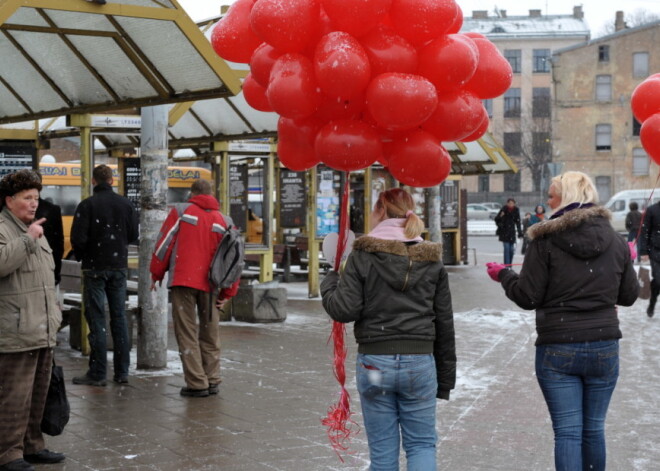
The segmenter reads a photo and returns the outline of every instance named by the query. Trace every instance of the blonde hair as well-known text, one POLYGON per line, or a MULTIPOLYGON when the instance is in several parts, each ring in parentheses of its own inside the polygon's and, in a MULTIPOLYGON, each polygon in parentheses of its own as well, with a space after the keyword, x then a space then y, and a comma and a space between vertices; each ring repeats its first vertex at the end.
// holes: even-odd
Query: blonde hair
POLYGON ((420 218, 415 214, 415 203, 411 195, 406 191, 400 188, 392 188, 392 189, 381 192, 374 206, 379 209, 384 208, 388 218, 405 218, 404 231, 404 235, 409 239, 413 239, 420 236, 424 228, 424 224, 420 218))
POLYGON ((592 181, 589 176, 582 172, 576 171, 569 171, 552 178, 550 187, 554 187, 556 193, 561 196, 561 202, 557 210, 574 203, 585 204, 598 202, 598 193, 592 181))

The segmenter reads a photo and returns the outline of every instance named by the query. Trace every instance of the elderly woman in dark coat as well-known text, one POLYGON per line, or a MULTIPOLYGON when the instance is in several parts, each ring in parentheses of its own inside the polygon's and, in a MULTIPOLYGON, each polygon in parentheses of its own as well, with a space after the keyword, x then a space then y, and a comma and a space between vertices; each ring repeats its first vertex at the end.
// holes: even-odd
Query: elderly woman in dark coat
POLYGON ((488 272, 491 278, 502 283, 507 296, 522 308, 536 310, 536 376, 550 412, 555 436, 555 465, 557 470, 604 470, 606 461, 604 425, 609 404, 619 373, 619 340, 622 336, 617 315, 617 305, 630 306, 636 301, 639 287, 627 244, 610 224, 611 214, 605 208, 595 205, 598 195, 590 178, 582 172, 567 172, 552 179, 549 191, 548 205, 554 212, 550 219, 529 227, 530 242, 520 275, 499 264, 489 264, 488 272))
POLYGON ((56 334, 61 322, 61 314, 57 305, 52 252, 43 234, 43 219, 34 221, 41 186, 38 175, 30 170, 22 170, 6 176, 0 182, 0 195, 3 206, 0 219, 0 471, 33 470, 31 463, 55 463, 64 460, 64 455, 46 450, 40 426, 49 385, 56 334))

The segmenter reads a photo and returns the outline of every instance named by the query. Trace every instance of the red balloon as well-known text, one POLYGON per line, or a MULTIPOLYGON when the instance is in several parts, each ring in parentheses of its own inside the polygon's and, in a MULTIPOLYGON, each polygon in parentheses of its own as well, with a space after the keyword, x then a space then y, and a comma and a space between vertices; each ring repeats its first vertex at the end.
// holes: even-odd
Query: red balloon
POLYGON ((395 31, 415 45, 421 45, 446 33, 453 24, 457 13, 455 0, 393 0, 389 16, 395 31))
POLYGON ((466 32, 461 34, 465 34, 464 35, 473 39, 486 39, 488 38, 484 35, 480 33, 474 32, 466 32))
POLYGON ((464 89, 472 92, 482 99, 494 98, 503 94, 511 85, 513 76, 511 66, 493 43, 486 39, 478 39, 473 39, 479 50, 479 61, 476 72, 473 76, 465 85, 464 89))
POLYGON ((335 98, 324 96, 319 108, 314 116, 324 123, 335 120, 346 119, 358 119, 365 107, 365 99, 363 95, 351 99, 335 98))
POLYGON ((273 66, 267 91, 267 97, 273 109, 282 116, 294 119, 309 117, 318 109, 321 99, 313 72, 313 65, 309 59, 301 54, 289 53, 280 57, 273 66))
POLYGON ((306 170, 314 166, 319 163, 314 150, 314 144, 316 135, 321 127, 321 123, 317 120, 313 118, 308 119, 294 120, 288 118, 280 117, 278 121, 278 156, 282 164, 291 170, 298 171, 306 170))
POLYGON ((253 78, 252 74, 248 74, 244 80, 242 86, 243 95, 247 103, 253 108, 259 111, 268 112, 274 111, 268 100, 266 93, 266 88, 261 85, 253 78))
POLYGON ((479 59, 479 50, 471 38, 458 34, 452 34, 443 36, 432 41, 422 48, 419 53, 419 64, 417 73, 425 77, 435 85, 440 93, 457 89, 463 86, 476 72, 479 59))
POLYGON ((250 22, 253 30, 261 39, 282 52, 303 52, 315 35, 319 28, 320 22, 319 18, 320 8, 318 0, 257 0, 250 15, 250 22))
POLYGON ((360 41, 368 56, 371 66, 372 77, 388 72, 415 73, 418 62, 418 55, 416 49, 406 40, 402 37, 398 35, 390 28, 381 24, 376 27, 366 36, 362 37, 360 41))
POLYGON ((464 18, 462 10, 458 4, 456 4, 456 16, 453 23, 447 30, 447 34, 454 34, 458 33, 461 29, 463 24, 464 18))
POLYGON ((434 113, 420 127, 434 135, 439 141, 444 142, 460 141, 463 138, 468 136, 478 129, 483 120, 487 118, 487 113, 480 99, 470 92, 460 91, 455 93, 438 96, 438 105, 434 113))
POLYGON ((347 33, 341 32, 333 32, 321 38, 316 48, 314 56, 314 69, 316 78, 321 89, 325 94, 332 97, 353 98, 363 93, 369 82, 371 75, 371 71, 368 57, 364 49, 356 39, 347 33))
POLYGON ((386 73, 378 76, 372 80, 367 89, 366 101, 368 111, 379 126, 391 130, 407 130, 418 126, 430 117, 436 108, 438 101, 436 89, 427 79, 418 75, 395 73, 386 73))
POLYGON ((405 137, 393 142, 389 149, 388 168, 393 177, 400 182, 413 187, 428 187, 438 185, 444 181, 451 172, 451 158, 449 154, 433 135, 422 130, 412 131, 405 137))
POLYGON ((327 165, 337 170, 348 171, 358 170, 369 166, 382 156, 382 146, 377 133, 373 127, 362 121, 356 120, 337 120, 327 124, 316 134, 315 149, 317 157, 327 165))
POLYGON ((475 141, 479 139, 487 132, 490 122, 487 113, 485 118, 476 130, 471 134, 461 139, 460 138, 460 142, 470 142, 475 141))
POLYGON ((367 33, 377 25, 388 13, 392 0, 321 0, 323 9, 330 19, 334 29, 346 32, 356 37, 362 36, 367 33))
POLYGON ((262 41, 259 38, 252 30, 250 24, 250 15, 255 0, 239 0, 232 4, 226 14, 216 25, 213 30, 211 37, 211 43, 216 53, 225 60, 241 63, 248 63, 252 54, 262 41))
POLYGON ((660 112, 660 73, 649 77, 636 87, 631 97, 631 105, 633 113, 639 122, 642 123, 653 114, 660 112))
POLYGON ((263 87, 267 87, 270 79, 270 74, 275 61, 283 54, 266 43, 262 43, 253 53, 250 59, 250 70, 254 79, 263 87))
POLYGON ((649 155, 656 163, 660 165, 660 112, 659 112, 645 119, 640 131, 640 139, 644 148, 649 155))

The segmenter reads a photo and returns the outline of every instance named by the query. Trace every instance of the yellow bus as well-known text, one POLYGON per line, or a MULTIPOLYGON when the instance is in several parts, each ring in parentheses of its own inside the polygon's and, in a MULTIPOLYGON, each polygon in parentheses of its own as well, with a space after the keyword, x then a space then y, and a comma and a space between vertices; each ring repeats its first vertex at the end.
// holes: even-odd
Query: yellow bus
MULTIPOLYGON (((41 163, 39 169, 43 179, 43 187, 41 193, 41 197, 60 206, 62 211, 63 227, 65 242, 64 258, 68 258, 71 250, 70 237, 70 231, 75 210, 80 201, 81 191, 81 172, 79 163, 41 163)), ((168 170, 168 187, 167 200, 168 204, 187 201, 192 182, 200 178, 212 180, 211 170, 197 167, 170 166, 168 170)), ((109 165, 113 170, 114 179, 113 186, 116 191, 120 177, 116 165, 109 165)))

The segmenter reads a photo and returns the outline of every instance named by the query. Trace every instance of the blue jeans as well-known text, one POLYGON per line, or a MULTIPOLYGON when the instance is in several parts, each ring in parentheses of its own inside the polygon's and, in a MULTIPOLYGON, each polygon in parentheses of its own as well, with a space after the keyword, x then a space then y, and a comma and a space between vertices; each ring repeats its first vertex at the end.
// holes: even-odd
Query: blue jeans
POLYGON ((96 380, 106 379, 107 361, 107 345, 105 311, 105 298, 107 297, 110 315, 110 325, 113 343, 114 378, 126 377, 128 373, 130 360, 130 349, 127 322, 125 311, 127 270, 119 269, 115 270, 83 270, 85 315, 90 331, 88 336, 91 352, 90 354, 88 376, 96 380))
POLYGON ((508 265, 512 264, 513 258, 515 251, 515 242, 503 242, 504 252, 504 265, 508 265))
POLYGON ((537 346, 536 355, 536 375, 551 416, 555 438, 555 468, 560 471, 577 471, 581 470, 600 471, 605 470, 606 460, 606 449, 604 427, 608 406, 618 378, 619 370, 619 354, 618 339, 606 341, 544 345, 537 346))
POLYGON ((371 462, 370 471, 390 471, 399 469, 399 454, 401 439, 406 454, 408 471, 428 471, 436 469, 436 445, 437 437, 435 427, 436 419, 435 414, 436 406, 437 382, 434 357, 430 354, 404 355, 374 355, 358 354, 356 371, 358 388, 367 436, 371 462))

